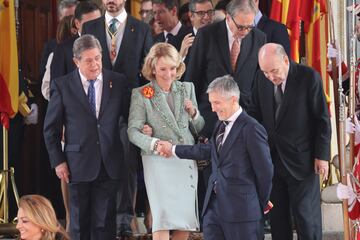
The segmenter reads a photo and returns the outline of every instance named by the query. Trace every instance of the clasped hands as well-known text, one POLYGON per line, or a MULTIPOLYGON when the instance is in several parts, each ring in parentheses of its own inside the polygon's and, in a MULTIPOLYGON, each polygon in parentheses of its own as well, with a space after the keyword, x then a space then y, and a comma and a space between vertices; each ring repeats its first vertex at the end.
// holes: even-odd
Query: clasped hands
POLYGON ((173 155, 172 152, 172 148, 173 144, 168 141, 165 141, 159 140, 157 145, 156 150, 158 153, 160 155, 168 158, 172 156, 173 155))

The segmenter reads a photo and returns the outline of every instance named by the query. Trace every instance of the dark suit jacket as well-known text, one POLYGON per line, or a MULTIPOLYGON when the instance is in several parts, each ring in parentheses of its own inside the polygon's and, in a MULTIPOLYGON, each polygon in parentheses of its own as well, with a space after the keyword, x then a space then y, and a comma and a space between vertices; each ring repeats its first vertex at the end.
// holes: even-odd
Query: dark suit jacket
POLYGON ((266 34, 266 39, 268 43, 275 43, 279 44, 283 46, 289 57, 290 55, 290 42, 289 37, 286 26, 283 24, 268 18, 267 16, 263 15, 257 25, 258 30, 259 29, 266 34))
POLYGON ((73 37, 72 37, 57 45, 55 49, 53 59, 51 65, 50 71, 50 75, 51 79, 54 79, 65 75, 75 70, 76 66, 73 60, 73 45, 75 41, 79 36, 77 35, 73 37))
POLYGON ((128 14, 123 38, 114 66, 112 66, 109 53, 106 37, 105 20, 105 15, 99 18, 85 23, 82 28, 83 34, 92 34, 99 40, 102 47, 102 58, 103 68, 124 74, 129 82, 129 87, 132 89, 148 83, 141 75, 141 70, 144 59, 152 45, 152 37, 150 27, 146 24, 129 15, 128 14))
MULTIPOLYGON (((182 25, 177 35, 175 37, 174 35, 173 41, 169 41, 168 43, 172 45, 179 51, 180 51, 182 42, 185 36, 190 33, 192 32, 192 28, 182 25)), ((154 43, 163 42, 165 42, 166 41, 164 33, 163 32, 155 36, 154 37, 154 43)))
POLYGON ((212 165, 212 172, 209 180, 202 213, 204 215, 209 204, 210 198, 213 193, 214 183, 216 180, 216 198, 221 210, 221 220, 227 222, 234 222, 253 221, 260 220, 263 215, 263 210, 269 200, 272 183, 273 169, 267 139, 266 131, 256 120, 249 116, 243 111, 234 123, 218 155, 215 144, 215 135, 220 122, 217 123, 214 133, 208 144, 199 144, 191 146, 181 145, 177 145, 175 151, 176 155, 181 158, 194 159, 211 159, 212 165))
POLYGON ((314 159, 328 160, 330 156, 330 148, 331 128, 328 110, 324 94, 320 75, 316 71, 309 67, 291 62, 278 119, 275 124, 274 115, 274 85, 259 71, 256 78, 253 91, 252 102, 248 112, 258 120, 265 128, 269 136, 269 145, 272 151, 276 150, 282 162, 292 176, 299 180, 303 179, 307 176, 314 173, 314 159))
POLYGON ((255 74, 258 68, 258 50, 266 41, 266 35, 257 29, 253 29, 242 41, 241 48, 237 63, 236 72, 232 71, 230 60, 230 53, 225 20, 220 22, 203 27, 198 31, 191 49, 191 54, 185 77, 185 81, 189 81, 194 83, 199 109, 207 123, 202 131, 207 137, 211 136, 217 117, 211 110, 206 91, 208 86, 215 78, 226 75, 232 75, 239 86, 241 92, 240 101, 240 105, 246 110, 250 101, 251 95, 251 91, 255 74))
POLYGON ((52 167, 54 168, 61 163, 66 161, 69 167, 72 182, 87 182, 95 180, 98 175, 102 161, 110 178, 115 179, 119 179, 123 160, 123 152, 119 134, 119 118, 123 113, 123 98, 129 98, 125 92, 127 79, 124 75, 113 72, 103 69, 103 87, 100 111, 97 119, 91 110, 87 97, 83 88, 78 70, 76 70, 69 74, 54 80, 51 86, 51 95, 45 119, 44 128, 44 137, 52 167), (65 127, 65 150, 62 152, 60 141, 63 124, 65 127))

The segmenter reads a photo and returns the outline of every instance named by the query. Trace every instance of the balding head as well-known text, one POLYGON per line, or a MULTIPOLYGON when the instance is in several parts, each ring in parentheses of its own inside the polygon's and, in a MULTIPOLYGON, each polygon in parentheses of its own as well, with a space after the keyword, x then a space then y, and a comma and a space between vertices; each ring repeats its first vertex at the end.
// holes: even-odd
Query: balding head
POLYGON ((273 84, 277 85, 281 83, 286 80, 288 74, 290 62, 288 57, 284 49, 281 45, 273 43, 268 43, 260 48, 258 57, 259 61, 259 65, 266 78, 268 78, 273 84))

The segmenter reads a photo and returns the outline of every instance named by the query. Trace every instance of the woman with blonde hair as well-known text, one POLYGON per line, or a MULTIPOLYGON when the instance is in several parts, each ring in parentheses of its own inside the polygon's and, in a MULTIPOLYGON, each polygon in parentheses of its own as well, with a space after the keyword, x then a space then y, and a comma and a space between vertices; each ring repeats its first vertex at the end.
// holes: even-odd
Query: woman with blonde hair
POLYGON ((169 160, 157 154, 159 140, 166 140, 176 144, 194 144, 194 138, 191 131, 198 132, 202 129, 205 123, 198 110, 197 106, 194 84, 177 81, 185 71, 185 66, 178 52, 172 45, 165 43, 157 43, 150 49, 149 53, 145 59, 142 71, 144 77, 151 82, 139 88, 133 89, 128 124, 128 130, 129 140, 141 149, 145 183, 153 219, 152 228, 154 240, 169 240, 171 230, 171 240, 187 240, 190 231, 199 231, 197 200, 197 183, 198 175, 196 162, 192 160, 184 160, 173 157, 169 160), (148 136, 143 129, 146 124, 152 128, 152 136, 148 136))
POLYGON ((20 239, 25 240, 69 240, 68 235, 64 229, 57 220, 55 212, 52 205, 49 200, 42 196, 38 195, 26 195, 21 197, 19 201, 19 208, 17 218, 18 222, 16 226, 20 233, 20 239))

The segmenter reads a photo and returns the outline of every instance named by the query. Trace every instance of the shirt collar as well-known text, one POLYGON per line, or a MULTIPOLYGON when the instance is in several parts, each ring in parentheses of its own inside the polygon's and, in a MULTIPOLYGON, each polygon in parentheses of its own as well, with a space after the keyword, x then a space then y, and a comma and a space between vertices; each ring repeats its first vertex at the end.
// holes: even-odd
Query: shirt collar
POLYGON ((177 35, 179 31, 182 26, 181 22, 179 20, 177 24, 170 32, 168 32, 164 30, 165 39, 168 33, 174 34, 172 35, 175 36, 177 35))
MULTIPOLYGON (((79 68, 78 70, 82 84, 86 86, 90 83, 86 80, 88 80, 81 72, 79 68)), ((96 81, 102 81, 103 79, 102 71, 97 77, 95 80, 96 81)))
POLYGON ((242 112, 242 108, 240 105, 239 108, 233 115, 229 117, 226 121, 229 121, 231 123, 235 122, 236 120, 242 112))
POLYGON ((197 33, 198 29, 197 30, 194 26, 193 29, 194 35, 198 34, 197 33))
POLYGON ((105 15, 105 19, 108 26, 110 26, 111 22, 113 18, 116 18, 120 24, 124 23, 127 17, 127 12, 123 9, 120 14, 115 17, 111 16, 106 10, 105 15))
POLYGON ((257 26, 262 16, 263 16, 260 10, 258 10, 255 16, 254 23, 255 21, 255 26, 257 26))

